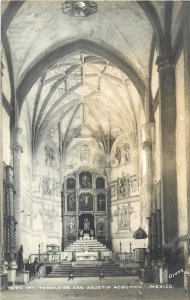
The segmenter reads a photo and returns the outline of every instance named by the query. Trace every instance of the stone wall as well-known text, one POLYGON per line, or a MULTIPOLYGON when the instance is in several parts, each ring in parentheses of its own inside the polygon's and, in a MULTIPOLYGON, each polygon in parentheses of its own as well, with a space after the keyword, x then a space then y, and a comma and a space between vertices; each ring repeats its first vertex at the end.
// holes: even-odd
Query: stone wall
POLYGON ((56 136, 47 138, 43 139, 39 147, 36 152, 35 157, 33 161, 33 170, 32 191, 33 195, 32 208, 33 213, 32 218, 32 223, 33 241, 37 250, 39 243, 41 247, 41 251, 46 251, 46 244, 55 244, 59 246, 61 245, 62 230, 61 229, 61 192, 62 186, 60 178, 60 159, 59 155, 58 148, 55 142, 56 136))
POLYGON ((129 252, 130 248, 130 243, 132 249, 139 247, 144 247, 145 241, 140 241, 133 238, 134 231, 141 225, 140 216, 140 184, 139 161, 139 155, 137 146, 133 143, 129 136, 124 134, 115 141, 112 149, 111 158, 112 169, 111 170, 111 182, 110 186, 111 206, 111 226, 112 244, 114 252, 129 252), (121 250, 120 247, 120 242, 121 244, 121 250))

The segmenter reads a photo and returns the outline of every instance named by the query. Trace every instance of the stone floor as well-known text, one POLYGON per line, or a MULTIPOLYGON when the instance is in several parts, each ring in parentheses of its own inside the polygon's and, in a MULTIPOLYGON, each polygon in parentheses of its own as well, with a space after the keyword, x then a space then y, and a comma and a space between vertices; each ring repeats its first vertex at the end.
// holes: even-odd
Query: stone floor
POLYGON ((138 277, 119 277, 115 278, 111 277, 100 280, 99 278, 76 278, 70 282, 65 278, 42 278, 33 280, 29 284, 12 287, 2 293, 2 300, 17 300, 15 299, 24 300, 61 300, 65 299, 70 300, 76 299, 83 300, 87 299, 90 300, 98 300, 96 299, 105 300, 118 300, 122 299, 133 300, 139 299, 156 300, 163 300, 168 299, 175 300, 188 300, 188 294, 181 288, 170 288, 162 286, 162 287, 154 285, 140 283, 138 277))

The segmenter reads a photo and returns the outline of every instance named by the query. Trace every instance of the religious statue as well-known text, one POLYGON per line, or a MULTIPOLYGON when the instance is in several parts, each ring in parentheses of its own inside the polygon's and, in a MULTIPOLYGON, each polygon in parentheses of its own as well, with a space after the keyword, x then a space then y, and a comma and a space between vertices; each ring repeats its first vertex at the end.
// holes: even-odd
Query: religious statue
POLYGON ((87 217, 86 219, 85 217, 84 222, 84 231, 89 231, 90 229, 90 222, 87 217))
POLYGON ((90 239, 93 238, 94 238, 94 229, 90 229, 90 239))
POLYGON ((101 194, 98 195, 97 204, 97 210, 100 211, 104 211, 105 209, 105 195, 101 194))
POLYGON ((82 240, 84 236, 84 232, 83 229, 79 229, 79 237, 82 237, 82 240))
POLYGON ((17 261, 18 271, 22 271, 24 269, 23 256, 23 247, 21 244, 19 251, 18 250, 17 261))
POLYGON ((73 221, 71 220, 70 219, 69 228, 69 234, 74 234, 75 229, 75 225, 73 221))
POLYGON ((72 211, 76 209, 76 207, 75 194, 69 194, 67 197, 67 209, 68 211, 72 211))

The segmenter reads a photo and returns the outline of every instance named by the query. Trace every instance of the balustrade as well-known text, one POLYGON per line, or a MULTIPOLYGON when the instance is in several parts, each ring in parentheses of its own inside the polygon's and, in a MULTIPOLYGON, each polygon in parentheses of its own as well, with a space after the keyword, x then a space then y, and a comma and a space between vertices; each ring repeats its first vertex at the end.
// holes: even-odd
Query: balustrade
POLYGON ((57 262, 61 261, 61 253, 59 252, 57 253, 44 253, 38 254, 40 253, 35 254, 31 254, 29 257, 29 263, 33 263, 35 259, 36 258, 37 258, 39 262, 57 262))

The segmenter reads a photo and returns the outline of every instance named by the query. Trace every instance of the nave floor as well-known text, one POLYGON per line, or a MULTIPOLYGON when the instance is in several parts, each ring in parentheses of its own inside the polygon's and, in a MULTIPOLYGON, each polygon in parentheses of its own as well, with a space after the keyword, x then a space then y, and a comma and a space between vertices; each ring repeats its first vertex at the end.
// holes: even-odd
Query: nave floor
POLYGON ((2 300, 61 300, 65 299, 70 300, 108 300, 122 300, 120 299, 135 300, 139 299, 148 300, 188 300, 188 294, 181 288, 165 288, 151 284, 142 284, 137 277, 109 277, 101 280, 98 278, 74 278, 74 280, 69 281, 65 278, 45 278, 35 279, 28 284, 24 285, 18 285, 6 291, 2 292, 2 300))

